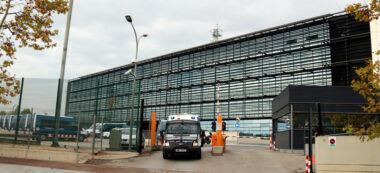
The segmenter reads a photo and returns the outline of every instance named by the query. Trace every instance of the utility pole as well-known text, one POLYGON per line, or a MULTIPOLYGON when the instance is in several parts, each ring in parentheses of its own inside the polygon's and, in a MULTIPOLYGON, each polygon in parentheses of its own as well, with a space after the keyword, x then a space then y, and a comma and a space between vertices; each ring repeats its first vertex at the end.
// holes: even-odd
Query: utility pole
POLYGON ((64 80, 64 76, 66 60, 67 51, 69 34, 71 19, 73 3, 73 0, 70 0, 69 5, 69 9, 67 17, 65 33, 64 45, 63 50, 61 65, 60 77, 58 83, 57 99, 56 104, 55 117, 54 138, 52 144, 52 146, 57 147, 59 146, 58 141, 59 126, 61 107, 62 97, 62 93, 64 80))
POLYGON ((19 102, 17 110, 17 114, 16 127, 14 143, 16 144, 17 142, 18 133, 19 129, 20 116, 21 106, 22 98, 23 90, 24 78, 22 78, 21 85, 21 89, 19 98, 19 102))

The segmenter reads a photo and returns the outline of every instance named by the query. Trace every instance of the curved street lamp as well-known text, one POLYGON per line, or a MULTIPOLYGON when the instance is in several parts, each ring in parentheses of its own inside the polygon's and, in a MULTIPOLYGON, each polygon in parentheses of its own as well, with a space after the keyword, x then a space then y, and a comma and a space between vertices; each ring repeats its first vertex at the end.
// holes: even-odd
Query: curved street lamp
MULTIPOLYGON (((136 72, 137 66, 138 50, 138 46, 141 38, 143 37, 147 37, 149 35, 145 34, 144 34, 138 37, 134 26, 132 22, 132 19, 130 15, 126 15, 125 17, 126 19, 131 25, 133 29, 135 37, 136 45, 135 58, 131 60, 134 65, 134 70, 133 74, 130 68, 127 72, 125 72, 126 75, 131 74, 133 75, 133 79, 132 94, 132 114, 130 117, 130 128, 129 143, 128 150, 131 151, 132 139, 132 135, 133 129, 132 131, 133 125, 133 119, 134 101, 136 85, 136 72)), ((136 137, 137 139, 137 135, 136 133, 136 137)), ((137 131, 136 132, 137 134, 137 131)), ((137 143, 136 144, 137 146, 137 143)))

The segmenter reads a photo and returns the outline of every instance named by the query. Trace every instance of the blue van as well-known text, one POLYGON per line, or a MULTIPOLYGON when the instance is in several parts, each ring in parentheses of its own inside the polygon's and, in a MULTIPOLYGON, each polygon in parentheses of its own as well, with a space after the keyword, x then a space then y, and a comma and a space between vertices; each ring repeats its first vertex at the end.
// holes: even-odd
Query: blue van
MULTIPOLYGON (((33 130, 33 136, 37 137, 37 139, 41 141, 48 140, 52 140, 54 136, 55 118, 54 116, 42 115, 34 115, 28 120, 30 120, 27 125, 27 128, 32 128, 33 130)), ((73 117, 60 117, 59 134, 58 139, 61 140, 76 140, 77 134, 77 130, 75 120, 73 117)), ((86 137, 85 135, 79 134, 79 141, 84 141, 86 137)))

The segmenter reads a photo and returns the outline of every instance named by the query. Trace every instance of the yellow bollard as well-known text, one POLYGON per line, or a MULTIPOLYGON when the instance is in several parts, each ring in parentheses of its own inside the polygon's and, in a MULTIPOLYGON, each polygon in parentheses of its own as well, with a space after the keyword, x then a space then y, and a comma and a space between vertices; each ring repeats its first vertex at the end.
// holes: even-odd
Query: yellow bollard
POLYGON ((225 150, 225 143, 224 139, 222 135, 222 116, 220 115, 218 115, 217 120, 217 125, 216 134, 213 134, 213 143, 214 143, 214 136, 216 138, 215 142, 215 146, 214 144, 212 146, 212 154, 215 155, 223 155, 223 151, 225 150))

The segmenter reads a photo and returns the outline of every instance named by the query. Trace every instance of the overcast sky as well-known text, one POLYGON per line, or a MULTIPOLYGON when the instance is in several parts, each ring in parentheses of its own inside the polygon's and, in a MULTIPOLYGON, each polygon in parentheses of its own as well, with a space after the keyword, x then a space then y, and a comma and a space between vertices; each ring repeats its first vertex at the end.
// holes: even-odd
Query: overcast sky
MULTIPOLYGON (((135 41, 132 28, 123 17, 127 14, 131 14, 136 30, 139 35, 146 33, 150 36, 142 39, 139 46, 139 60, 151 58, 211 42, 211 31, 218 23, 222 32, 222 39, 233 37, 255 31, 321 15, 342 11, 345 6, 353 2, 363 2, 363 0, 243 0, 143 0, 74 0, 74 4, 72 18, 68 48, 65 79, 70 79, 130 63, 135 53, 135 41)), ((20 50, 16 53, 18 58, 11 70, 17 77, 38 78, 59 78, 66 15, 54 16, 55 23, 54 27, 58 29, 60 34, 53 39, 58 43, 56 48, 38 52, 30 50, 20 50)))

